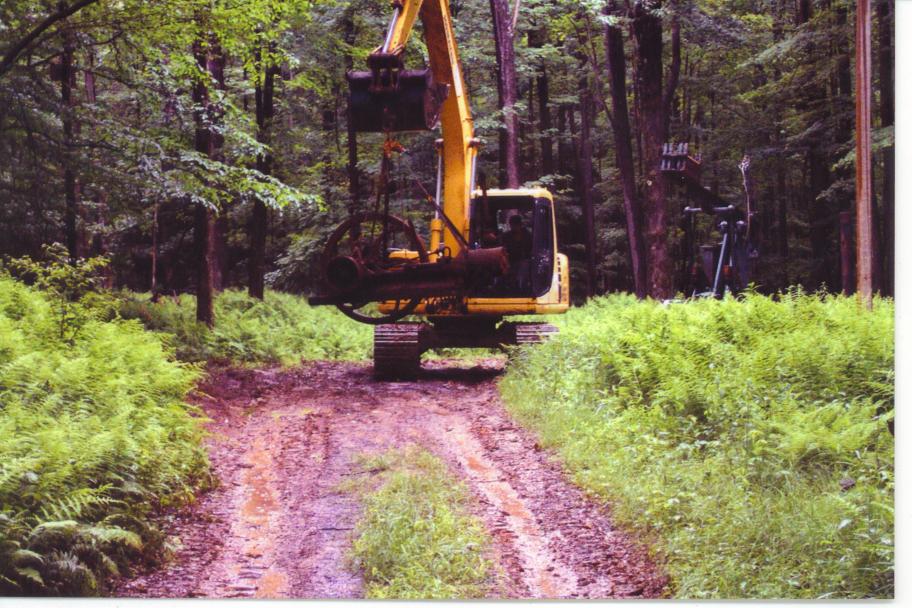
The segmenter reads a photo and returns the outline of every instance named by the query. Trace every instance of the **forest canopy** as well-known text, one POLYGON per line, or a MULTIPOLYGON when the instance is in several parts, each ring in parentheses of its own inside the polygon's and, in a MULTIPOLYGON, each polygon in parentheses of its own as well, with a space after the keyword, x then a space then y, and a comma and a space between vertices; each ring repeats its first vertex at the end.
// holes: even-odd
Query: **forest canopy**
MULTIPOLYGON (((348 127, 346 70, 363 69, 366 56, 380 42, 392 10, 385 0, 163 0, 83 0, 58 3, 6 0, 0 14, 0 256, 39 256, 43 244, 63 242, 73 257, 110 256, 109 285, 157 293, 199 293, 202 321, 212 322, 212 291, 238 286, 261 298, 266 287, 307 293, 316 286, 318 253, 328 232, 351 211, 370 204, 380 169, 381 136, 354 134, 348 127)), ((854 208, 853 133, 854 2, 843 0, 519 0, 451 0, 452 12, 478 134, 483 142, 481 170, 490 186, 543 185, 556 195, 561 249, 570 256, 575 299, 616 290, 665 298, 687 288, 692 252, 719 239, 708 219, 697 221, 695 237, 685 232, 687 193, 659 177, 660 146, 665 142, 687 142, 702 158, 703 185, 721 200, 741 204, 745 197, 739 163, 749 156, 757 233, 752 283, 768 294, 798 283, 807 289, 850 290, 852 269, 840 260, 840 239, 852 239, 844 216, 854 208)), ((893 1, 875 2, 874 37, 875 287, 892 294, 893 172, 893 1)), ((420 201, 436 180, 435 132, 402 136, 407 151, 394 166, 393 210, 423 228, 428 214, 420 201)), ((409 68, 426 65, 426 49, 417 35, 406 53, 409 68)))

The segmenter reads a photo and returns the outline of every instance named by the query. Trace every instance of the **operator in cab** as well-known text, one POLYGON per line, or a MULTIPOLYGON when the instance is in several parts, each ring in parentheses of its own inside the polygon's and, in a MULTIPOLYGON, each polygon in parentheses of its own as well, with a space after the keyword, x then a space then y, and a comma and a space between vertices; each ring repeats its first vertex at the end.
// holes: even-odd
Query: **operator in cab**
POLYGON ((523 224, 522 215, 516 214, 509 218, 509 230, 502 235, 501 240, 507 254, 509 263, 509 282, 522 290, 529 286, 529 268, 532 251, 532 234, 523 224))

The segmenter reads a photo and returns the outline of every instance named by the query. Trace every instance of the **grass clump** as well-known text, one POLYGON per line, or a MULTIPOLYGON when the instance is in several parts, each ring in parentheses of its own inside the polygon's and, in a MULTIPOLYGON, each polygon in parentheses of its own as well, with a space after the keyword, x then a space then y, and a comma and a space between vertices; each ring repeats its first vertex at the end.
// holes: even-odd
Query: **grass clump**
POLYGON ((199 376, 197 368, 176 362, 170 348, 135 321, 104 321, 105 307, 91 302, 98 295, 78 293, 87 285, 76 264, 64 270, 52 264, 46 268, 29 266, 43 292, 0 274, 0 595, 94 595, 103 591, 106 583, 137 562, 162 555, 162 539, 148 519, 155 509, 192 500, 194 489, 207 481, 208 464, 200 442, 202 432, 196 411, 183 401, 199 376), (67 284, 75 290, 57 289, 53 284, 67 284))
POLYGON ((268 290, 263 301, 250 297, 241 290, 227 290, 218 294, 215 303, 215 327, 211 329, 195 320, 195 296, 164 297, 154 304, 146 294, 123 294, 118 311, 123 318, 140 320, 147 329, 173 334, 178 357, 186 361, 228 361, 236 363, 293 365, 303 360, 363 360, 370 357, 372 340, 369 327, 347 319, 333 307, 310 307, 302 297, 268 290))
POLYGON ((887 423, 893 417, 893 304, 876 299, 873 312, 864 311, 853 298, 788 293, 775 300, 758 295, 720 301, 708 300, 666 306, 625 297, 600 298, 560 319, 561 335, 547 344, 520 352, 500 386, 507 404, 519 419, 539 432, 544 443, 558 449, 579 484, 613 501, 616 515, 656 544, 681 598, 857 598, 893 596, 893 540, 894 442, 887 423))
POLYGON ((426 451, 414 448, 396 450, 365 460, 365 468, 380 473, 379 488, 366 496, 364 516, 357 526, 353 550, 354 563, 363 571, 367 597, 375 599, 461 599, 482 597, 490 565, 485 556, 488 541, 481 522, 467 512, 468 494, 466 488, 450 474, 443 462, 426 451))

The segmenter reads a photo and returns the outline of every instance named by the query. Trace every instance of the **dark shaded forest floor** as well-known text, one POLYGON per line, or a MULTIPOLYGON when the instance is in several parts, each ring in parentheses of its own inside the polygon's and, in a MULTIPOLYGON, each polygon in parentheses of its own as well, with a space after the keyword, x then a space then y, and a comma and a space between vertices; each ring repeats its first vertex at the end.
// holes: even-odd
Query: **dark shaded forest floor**
POLYGON ((360 507, 358 494, 349 490, 365 472, 357 456, 417 444, 444 459, 467 484, 475 500, 475 509, 492 539, 492 559, 498 567, 489 587, 491 597, 526 598, 599 598, 654 597, 663 594, 665 579, 643 550, 613 525, 606 507, 591 500, 567 480, 559 462, 536 444, 534 437, 513 423, 501 404, 495 381, 504 363, 498 359, 484 359, 467 369, 461 361, 428 362, 420 380, 406 383, 376 383, 367 364, 313 363, 291 370, 213 369, 196 400, 210 418, 209 456, 220 485, 174 519, 168 531, 182 542, 168 567, 124 581, 114 595, 136 597, 356 598, 362 595, 361 579, 347 557, 360 507))

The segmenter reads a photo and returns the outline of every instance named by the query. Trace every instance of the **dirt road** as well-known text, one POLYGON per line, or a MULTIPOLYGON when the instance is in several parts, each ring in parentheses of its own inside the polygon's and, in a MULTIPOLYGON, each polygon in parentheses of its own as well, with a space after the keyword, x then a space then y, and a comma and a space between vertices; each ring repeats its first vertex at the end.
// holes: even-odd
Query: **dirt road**
POLYGON ((404 383, 376 383, 367 364, 316 363, 292 370, 225 370, 213 372, 197 401, 211 418, 209 446, 214 471, 222 483, 187 511, 176 516, 168 525, 182 543, 171 566, 126 581, 116 595, 139 597, 184 597, 353 598, 362 596, 361 577, 347 562, 347 552, 360 509, 357 495, 340 487, 365 474, 354 461, 357 455, 417 443, 444 459, 466 481, 476 500, 476 511, 491 535, 498 574, 489 587, 491 597, 532 598, 594 598, 657 597, 666 583, 642 551, 612 525, 608 512, 568 482, 556 458, 537 446, 534 437, 513 423, 501 405, 495 383, 504 361, 490 358, 463 369, 457 361, 431 362, 419 381, 404 383))

